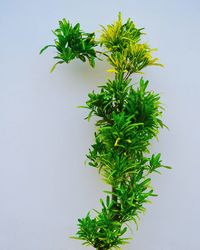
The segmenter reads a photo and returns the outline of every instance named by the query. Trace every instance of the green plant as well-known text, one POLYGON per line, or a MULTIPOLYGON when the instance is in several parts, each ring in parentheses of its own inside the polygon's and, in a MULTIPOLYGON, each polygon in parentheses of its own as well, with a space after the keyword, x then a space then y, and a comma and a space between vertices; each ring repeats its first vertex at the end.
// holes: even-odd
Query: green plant
POLYGON ((130 18, 123 24, 120 12, 117 20, 114 24, 103 27, 100 38, 95 40, 95 33, 88 34, 80 30, 80 25, 76 24, 73 28, 65 19, 59 22, 60 27, 53 32, 56 37, 55 44, 46 46, 40 51, 43 52, 47 47, 52 46, 57 49, 57 56, 54 58, 59 60, 56 64, 65 62, 68 63, 73 59, 78 58, 85 62, 87 57, 91 66, 94 66, 94 60, 97 54, 106 58, 112 67, 109 71, 114 73, 114 80, 109 80, 103 85, 99 87, 100 91, 96 93, 94 91, 89 93, 86 105, 81 107, 88 109, 90 114, 86 117, 89 121, 91 117, 95 116, 99 118, 96 123, 95 142, 91 147, 87 156, 90 166, 97 168, 104 180, 111 188, 105 191, 106 200, 100 199, 101 207, 100 211, 94 210, 97 216, 91 216, 90 212, 83 218, 78 220, 78 230, 74 238, 82 240, 84 245, 90 245, 99 250, 114 249, 119 249, 119 246, 127 243, 129 239, 123 235, 127 232, 128 222, 133 221, 138 224, 139 214, 145 211, 145 203, 149 202, 149 198, 155 196, 151 183, 151 179, 150 175, 154 172, 159 173, 159 168, 171 168, 168 166, 163 165, 159 154, 155 154, 151 155, 149 149, 151 139, 157 137, 160 128, 165 127, 161 119, 163 108, 160 102, 160 95, 147 89, 149 82, 141 78, 139 82, 133 86, 131 76, 135 73, 140 73, 143 68, 151 65, 162 66, 152 55, 153 50, 145 43, 141 43, 142 29, 138 29, 130 18), (101 51, 94 50, 97 45, 103 50, 101 51))

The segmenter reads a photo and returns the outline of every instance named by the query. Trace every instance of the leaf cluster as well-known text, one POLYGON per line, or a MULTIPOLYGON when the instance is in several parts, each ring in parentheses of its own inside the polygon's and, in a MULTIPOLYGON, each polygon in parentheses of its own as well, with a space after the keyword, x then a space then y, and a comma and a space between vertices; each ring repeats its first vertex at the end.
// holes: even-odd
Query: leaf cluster
POLYGON ((123 72, 128 73, 128 75, 130 75, 134 73, 141 73, 141 71, 144 67, 153 65, 156 66, 162 66, 162 64, 158 63, 157 64, 158 58, 153 58, 152 56, 152 52, 155 49, 151 49, 147 44, 137 44, 131 43, 121 52, 114 52, 110 55, 108 59, 110 63, 114 68, 116 73, 123 72))
POLYGON ((147 139, 150 139, 158 134, 158 128, 166 126, 162 123, 161 119, 164 108, 163 108, 161 103, 159 94, 147 90, 147 87, 150 81, 145 81, 142 77, 140 80, 137 88, 130 84, 130 79, 127 80, 122 77, 117 75, 114 80, 110 80, 104 85, 99 87, 101 88, 99 93, 92 92, 88 94, 89 99, 84 107, 89 109, 90 111, 86 119, 90 119, 92 115, 93 116, 102 117, 95 125, 107 124, 108 123, 111 128, 115 121, 114 117, 113 112, 124 118, 121 122, 122 125, 126 124, 126 118, 130 123, 139 124, 142 129, 146 135, 148 135, 147 139))
POLYGON ((109 63, 114 67, 114 72, 118 73, 123 72, 128 73, 127 77, 134 73, 139 73, 144 67, 153 65, 158 66, 164 66, 158 62, 158 58, 153 58, 152 53, 156 49, 151 49, 148 44, 144 43, 140 43, 141 37, 144 33, 142 32, 143 28, 137 28, 133 22, 130 18, 123 24, 122 21, 121 13, 119 13, 117 21, 110 25, 107 25, 107 27, 102 26, 102 33, 100 37, 100 44, 107 49, 110 54, 108 58, 109 63))
POLYGON ((94 48, 97 44, 95 41, 95 33, 87 33, 83 32, 80 28, 80 24, 78 23, 74 26, 73 26, 65 19, 61 20, 63 21, 59 21, 59 28, 55 29, 53 33, 56 37, 54 45, 48 45, 41 49, 40 54, 49 47, 55 47, 57 51, 57 55, 53 58, 58 60, 58 62, 52 67, 51 71, 53 71, 55 68, 57 64, 68 63, 72 60, 76 58, 77 58, 84 62, 88 59, 89 62, 92 67, 96 66, 95 65, 95 60, 96 54, 94 48))
MULTIPOLYGON (((148 172, 152 172, 156 169, 151 166, 151 170, 148 163, 150 159, 144 156, 144 153, 149 153, 148 147, 152 138, 158 134, 159 128, 164 126, 161 120, 162 112, 162 107, 159 101, 160 97, 152 91, 146 91, 148 81, 145 81, 141 78, 137 89, 127 83, 129 81, 124 81, 124 85, 121 84, 122 89, 119 93, 114 91, 118 83, 117 79, 108 82, 108 84, 102 87, 99 94, 93 92, 89 94, 89 99, 86 103, 86 107, 91 110, 89 116, 94 116, 103 117, 95 123, 99 127, 95 135, 95 141, 87 156, 89 160, 89 165, 98 168, 101 173, 103 174, 105 182, 113 186, 120 184, 121 182, 125 183, 134 174, 136 174, 142 170, 148 172), (123 99, 121 100, 115 97, 123 95, 123 99)), ((152 158, 150 163, 154 162, 152 158)), ((161 166, 160 161, 158 166, 161 166)))
POLYGON ((127 240, 130 239, 123 236, 127 232, 127 227, 122 226, 122 224, 118 221, 114 220, 117 211, 115 210, 113 201, 111 201, 110 196, 106 196, 106 203, 100 198, 100 202, 102 206, 101 212, 95 211, 98 215, 94 218, 91 218, 90 213, 87 214, 85 218, 79 219, 79 223, 78 225, 79 229, 77 233, 78 239, 84 240, 83 245, 91 245, 95 248, 100 250, 107 249, 116 248, 114 249, 119 249, 119 245, 127 244, 127 240))
POLYGON ((122 20, 122 16, 120 12, 118 15, 118 20, 112 24, 110 24, 105 27, 106 26, 101 26, 102 30, 100 38, 100 42, 101 46, 103 46, 111 52, 115 52, 116 51, 121 52, 129 46, 130 42, 133 43, 137 43, 140 41, 142 33, 143 28, 136 28, 135 24, 134 23, 130 18, 123 24, 122 20))

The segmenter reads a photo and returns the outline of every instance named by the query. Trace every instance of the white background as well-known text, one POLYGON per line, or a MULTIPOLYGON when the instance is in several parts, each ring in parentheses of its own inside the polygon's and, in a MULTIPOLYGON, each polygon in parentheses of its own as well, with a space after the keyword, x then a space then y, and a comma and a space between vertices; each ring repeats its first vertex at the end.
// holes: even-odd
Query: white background
POLYGON ((165 65, 164 69, 152 67, 145 70, 145 79, 150 79, 150 88, 160 93, 166 108, 164 120, 171 130, 163 130, 159 137, 159 143, 153 141, 152 152, 161 152, 164 164, 173 166, 173 171, 163 170, 163 175, 153 176, 153 184, 159 197, 153 199, 153 204, 148 205, 146 215, 141 217, 139 230, 133 234, 134 240, 122 249, 131 250, 200 250, 199 228, 200 222, 200 206, 199 183, 200 169, 199 162, 200 148, 199 115, 200 99, 199 66, 200 34, 199 30, 200 20, 199 10, 200 4, 198 0, 162 1, 107 0, 95 1, 60 0, 54 1, 22 1, 0 0, 0 173, 0 250, 78 250, 85 249, 80 242, 68 238, 76 232, 77 217, 83 217, 90 209, 99 207, 99 200, 103 195, 102 191, 106 188, 96 170, 84 165, 85 156, 93 140, 94 120, 90 123, 84 120, 87 111, 75 108, 87 101, 87 93, 93 90, 100 83, 104 83, 109 76, 106 72, 107 64, 99 62, 94 70, 87 65, 76 61, 58 67, 53 74, 48 73, 53 62, 54 51, 49 49, 43 56, 37 55, 42 46, 53 42, 54 37, 50 30, 57 27, 58 20, 64 17, 73 23, 80 22, 84 30, 90 32, 98 30, 100 24, 106 25, 116 19, 118 11, 122 12, 124 19, 131 17, 138 27, 145 27, 147 34, 145 38, 152 46, 160 49, 155 53, 165 65))

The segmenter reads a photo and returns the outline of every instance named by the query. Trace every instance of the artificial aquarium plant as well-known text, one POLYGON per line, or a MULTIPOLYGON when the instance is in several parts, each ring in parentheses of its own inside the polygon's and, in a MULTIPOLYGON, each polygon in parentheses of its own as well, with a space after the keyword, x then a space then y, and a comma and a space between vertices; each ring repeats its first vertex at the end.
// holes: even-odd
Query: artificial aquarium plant
POLYGON ((105 200, 100 199, 101 209, 98 211, 94 209, 94 216, 89 212, 85 217, 78 220, 78 230, 74 238, 82 240, 84 245, 90 245, 99 250, 114 249, 120 249, 120 245, 128 243, 129 238, 124 237, 127 230, 128 224, 126 223, 133 221, 137 225, 140 213, 145 211, 145 203, 149 202, 149 198, 155 195, 151 183, 151 174, 155 172, 158 173, 160 168, 171 168, 162 164, 160 153, 156 154, 150 154, 149 148, 151 140, 158 135, 159 129, 165 127, 161 119, 163 108, 160 102, 160 97, 158 93, 148 90, 148 81, 141 77, 138 83, 133 81, 134 74, 141 74, 144 68, 151 65, 162 66, 152 54, 155 49, 150 48, 148 44, 141 42, 141 37, 144 35, 143 28, 137 28, 130 18, 124 24, 120 12, 117 21, 110 25, 102 26, 100 37, 96 40, 95 33, 87 33, 81 30, 79 23, 74 26, 64 19, 59 22, 59 27, 52 32, 56 36, 54 45, 48 45, 43 48, 40 53, 41 53, 49 47, 54 47, 56 50, 55 58, 57 61, 51 70, 52 72, 58 64, 67 63, 74 59, 79 59, 84 62, 88 62, 93 68, 95 65, 95 60, 107 60, 112 67, 108 71, 113 74, 112 79, 108 80, 100 86, 98 92, 91 91, 88 95, 88 99, 85 106, 80 106, 89 110, 87 120, 94 116, 98 118, 96 123, 95 142, 91 147, 87 155, 89 165, 98 169, 99 173, 103 176, 103 180, 108 184, 108 190, 105 191, 106 195, 105 200))

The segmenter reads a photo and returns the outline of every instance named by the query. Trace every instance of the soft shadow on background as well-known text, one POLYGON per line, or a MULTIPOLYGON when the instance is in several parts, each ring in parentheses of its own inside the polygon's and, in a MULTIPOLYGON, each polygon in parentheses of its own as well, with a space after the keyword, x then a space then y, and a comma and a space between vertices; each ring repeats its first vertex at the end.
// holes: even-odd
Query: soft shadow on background
POLYGON ((76 61, 68 65, 59 65, 53 74, 48 73, 53 62, 54 51, 50 50, 40 57, 38 53, 42 46, 53 42, 54 37, 50 30, 57 27, 58 20, 64 17, 74 23, 80 22, 83 29, 90 32, 100 30, 99 24, 108 24, 115 20, 120 10, 125 18, 131 17, 139 27, 144 27, 147 34, 144 39, 152 46, 159 49, 156 54, 165 65, 164 69, 153 67, 146 69, 144 78, 150 80, 150 88, 160 93, 166 108, 164 120, 171 130, 164 130, 160 133, 159 142, 152 141, 152 152, 161 152, 164 163, 173 167, 172 171, 163 170, 163 175, 153 176, 153 184, 158 197, 152 199, 153 203, 148 205, 146 215, 142 216, 138 232, 133 228, 133 241, 123 250, 200 250, 199 228, 200 220, 199 213, 200 209, 199 180, 200 171, 198 158, 200 145, 199 118, 200 97, 199 70, 199 48, 200 44, 199 23, 199 1, 164 1, 160 0, 144 1, 104 1, 70 1, 66 0, 50 1, 12 1, 0 1, 1 38, 0 43, 0 150, 1 154, 0 161, 0 250, 77 250, 86 249, 80 242, 68 238, 75 233, 78 217, 84 216, 90 209, 99 207, 99 199, 104 196, 102 191, 106 188, 96 170, 84 165, 86 159, 85 155, 93 141, 94 119, 89 124, 84 118, 87 114, 86 110, 75 108, 87 101, 87 94, 105 81, 109 76, 106 71, 109 67, 106 63, 98 62, 95 70, 86 65, 76 61))

